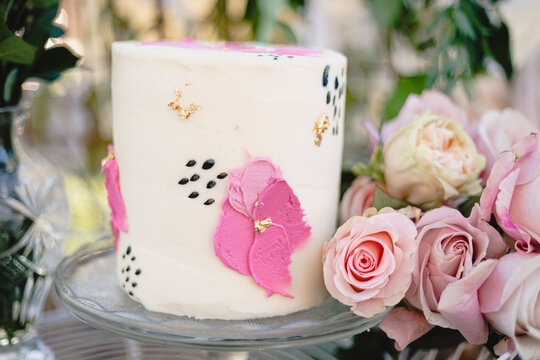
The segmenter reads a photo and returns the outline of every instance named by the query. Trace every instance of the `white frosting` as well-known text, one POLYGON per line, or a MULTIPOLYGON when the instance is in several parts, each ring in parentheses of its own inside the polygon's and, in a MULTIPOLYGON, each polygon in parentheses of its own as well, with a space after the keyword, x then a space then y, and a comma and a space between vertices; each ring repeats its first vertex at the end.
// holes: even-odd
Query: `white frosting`
POLYGON ((344 91, 346 57, 328 50, 314 56, 279 56, 218 50, 188 49, 160 44, 144 44, 133 42, 120 42, 113 45, 113 121, 115 151, 119 166, 121 191, 126 205, 129 231, 121 234, 117 255, 119 281, 132 296, 150 310, 204 318, 237 319, 282 315, 314 306, 322 302, 327 296, 322 279, 321 245, 335 233, 343 141, 344 91), (298 197, 313 233, 305 246, 293 253, 290 268, 293 283, 289 292, 294 299, 275 294, 271 297, 249 277, 228 269, 214 253, 213 235, 221 212, 221 203, 227 194, 228 178, 217 180, 216 175, 245 165, 249 157, 263 156, 269 158, 282 169, 283 176, 298 197), (175 89, 182 92, 180 103, 186 107, 193 103, 201 108, 184 121, 167 104, 175 99, 175 89), (320 147, 315 145, 314 124, 320 115, 328 115, 331 127, 324 133, 320 147), (178 181, 198 173, 200 179, 181 186, 178 181), (200 167, 208 159, 215 159, 215 165, 208 171, 200 167), (328 86, 323 87, 323 71, 329 65, 328 86), (218 185, 208 190, 205 184, 214 179, 218 185), (200 194, 195 200, 187 196, 195 190, 200 194), (202 204, 209 198, 216 200, 211 206, 202 204), (196 166, 186 167, 188 160, 196 160, 196 166), (335 94, 336 115, 332 102, 335 94), (332 100, 326 102, 328 91, 332 100), (131 252, 125 255, 129 245, 131 252))

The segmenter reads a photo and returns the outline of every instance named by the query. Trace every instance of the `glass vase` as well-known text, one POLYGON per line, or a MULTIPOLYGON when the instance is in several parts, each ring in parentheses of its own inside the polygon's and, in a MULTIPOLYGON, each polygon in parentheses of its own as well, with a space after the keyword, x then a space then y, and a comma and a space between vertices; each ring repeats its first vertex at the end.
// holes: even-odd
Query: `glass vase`
POLYGON ((25 124, 29 117, 31 100, 26 97, 19 106, 0 108, 0 360, 23 360, 54 359, 53 355, 44 344, 38 340, 35 328, 44 301, 48 293, 55 268, 61 259, 61 244, 69 228, 70 218, 68 205, 60 174, 37 152, 27 147, 23 138, 25 124))

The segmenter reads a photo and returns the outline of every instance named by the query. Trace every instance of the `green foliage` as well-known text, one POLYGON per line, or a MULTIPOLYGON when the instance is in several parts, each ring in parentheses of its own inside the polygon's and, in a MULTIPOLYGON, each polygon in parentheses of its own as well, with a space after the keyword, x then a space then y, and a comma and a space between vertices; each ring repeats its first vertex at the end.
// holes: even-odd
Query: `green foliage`
POLYGON ((396 117, 399 111, 404 104, 409 94, 420 94, 424 88, 427 77, 426 73, 417 75, 409 76, 398 76, 396 87, 393 93, 386 103, 383 115, 383 123, 396 117))
POLYGON ((476 196, 470 197, 463 202, 463 203, 459 205, 458 209, 465 217, 469 217, 475 204, 479 202, 480 198, 480 194, 476 196))
POLYGON ((57 47, 45 50, 45 45, 49 38, 56 38, 64 35, 64 30, 52 23, 58 11, 59 0, 2 0, 0 7, 0 107, 16 105, 19 101, 22 93, 21 84, 30 77, 37 77, 49 81, 56 79, 65 70, 75 66, 80 58, 64 47, 57 47))
MULTIPOLYGON (((388 52, 392 51, 393 41, 405 39, 408 44, 427 63, 422 73, 413 77, 411 92, 416 93, 425 88, 434 88, 446 92, 450 91, 459 81, 466 86, 475 75, 485 72, 488 62, 497 63, 509 79, 513 74, 512 59, 510 49, 510 40, 508 28, 498 13, 496 0, 453 0, 442 3, 430 0, 369 0, 370 8, 386 42, 388 52)), ((395 116, 398 104, 402 103, 407 86, 404 82, 403 76, 399 76, 397 85, 388 102, 384 117, 387 120, 395 116)))
POLYGON ((368 165, 361 162, 356 163, 352 168, 352 172, 357 176, 367 176, 379 183, 384 184, 385 182, 383 166, 384 162, 383 152, 381 146, 376 146, 370 159, 368 165))
POLYGON ((243 20, 251 23, 253 27, 253 33, 254 39, 258 41, 271 42, 274 30, 280 30, 285 42, 290 43, 296 43, 297 40, 295 35, 288 25, 280 20, 280 15, 283 10, 288 7, 299 13, 305 6, 305 0, 248 0, 243 20))
POLYGON ((389 195, 383 191, 379 187, 375 187, 374 197, 372 206, 379 210, 380 210, 386 207, 389 207, 397 210, 405 207, 409 204, 407 202, 394 198, 389 195))

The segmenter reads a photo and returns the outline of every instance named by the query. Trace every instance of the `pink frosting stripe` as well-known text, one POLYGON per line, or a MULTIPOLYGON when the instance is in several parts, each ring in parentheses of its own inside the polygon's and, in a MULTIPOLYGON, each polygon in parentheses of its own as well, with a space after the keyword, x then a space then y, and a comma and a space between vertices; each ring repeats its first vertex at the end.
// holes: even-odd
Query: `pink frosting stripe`
POLYGON ((252 276, 256 284, 265 289, 269 297, 275 293, 288 297, 292 297, 287 291, 292 281, 288 266, 291 262, 290 255, 310 237, 311 229, 303 219, 304 213, 296 196, 291 188, 281 176, 281 170, 267 158, 259 157, 252 160, 243 168, 230 170, 229 196, 222 202, 222 211, 214 237, 214 246, 216 254, 226 266, 242 274, 252 276))
POLYGON ((114 147, 109 144, 108 151, 108 155, 107 159, 102 166, 102 172, 105 172, 105 185, 108 195, 108 203, 111 210, 111 225, 115 242, 115 249, 117 247, 120 231, 124 232, 128 232, 127 216, 126 209, 120 188, 119 177, 119 172, 117 160, 114 157, 114 147))
POLYGON ((292 45, 287 45, 267 48, 253 45, 246 43, 231 43, 225 42, 203 43, 190 38, 186 38, 181 41, 160 41, 142 42, 141 45, 157 45, 175 47, 179 48, 224 51, 247 53, 285 55, 318 57, 323 54, 323 50, 319 49, 314 49, 292 45))

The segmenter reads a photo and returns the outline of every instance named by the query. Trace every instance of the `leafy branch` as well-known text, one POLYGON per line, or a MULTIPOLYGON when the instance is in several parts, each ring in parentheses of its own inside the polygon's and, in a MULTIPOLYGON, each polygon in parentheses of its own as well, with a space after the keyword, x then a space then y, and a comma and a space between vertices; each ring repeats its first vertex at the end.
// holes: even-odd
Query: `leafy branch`
POLYGON ((22 93, 22 84, 29 78, 34 77, 49 81, 55 80, 65 70, 75 66, 80 58, 70 50, 62 45, 45 49, 45 45, 50 38, 59 38, 64 34, 64 30, 53 23, 59 9, 59 0, 0 0, 0 107, 16 105, 20 100, 22 93))

